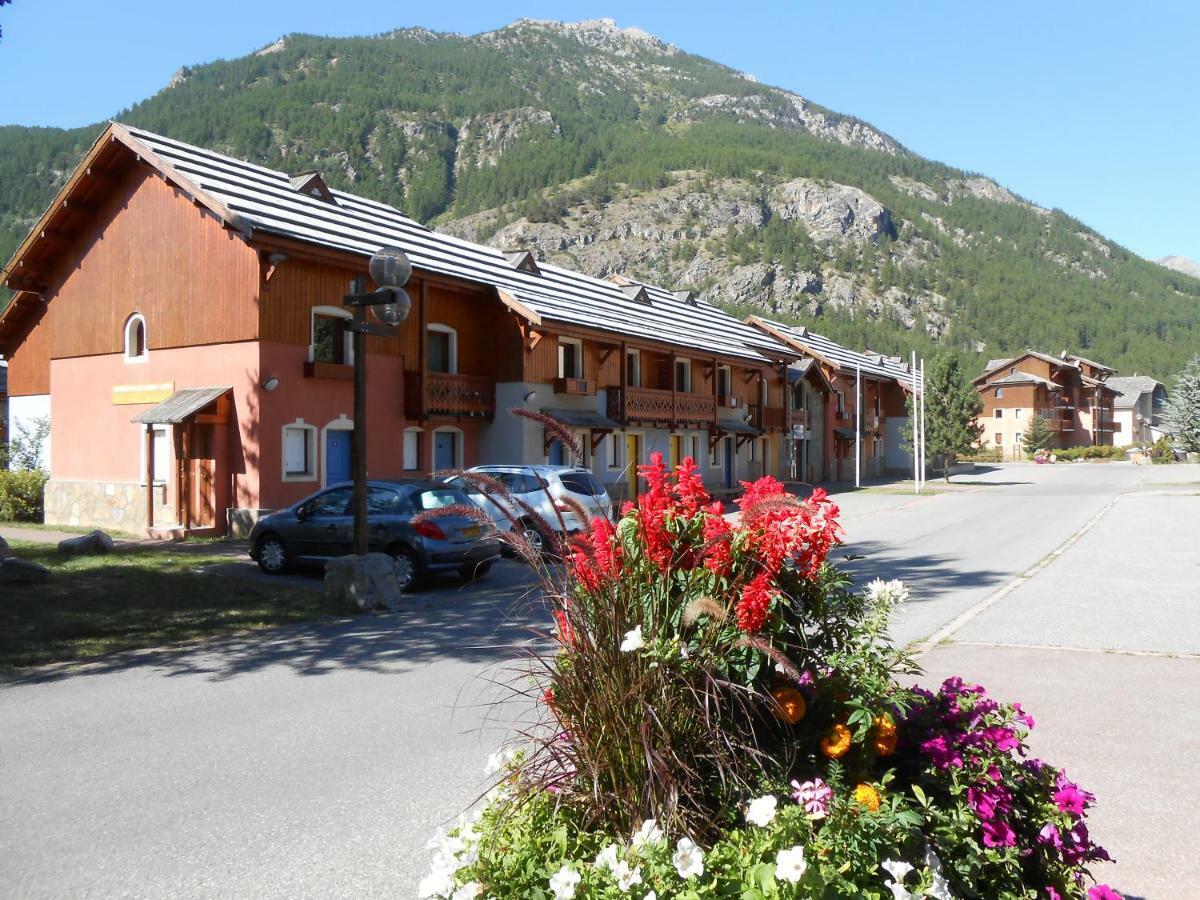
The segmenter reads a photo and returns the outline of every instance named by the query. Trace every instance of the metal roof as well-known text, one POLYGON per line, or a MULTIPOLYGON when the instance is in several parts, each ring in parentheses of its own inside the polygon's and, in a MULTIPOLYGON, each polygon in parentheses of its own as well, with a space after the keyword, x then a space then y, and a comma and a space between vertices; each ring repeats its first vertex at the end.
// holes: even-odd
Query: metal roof
POLYGON ((1105 384, 1118 392, 1114 405, 1119 408, 1129 408, 1136 405, 1142 394, 1148 393, 1152 394, 1161 383, 1148 376, 1138 376, 1114 376, 1106 380, 1105 384))
POLYGON ((1018 371, 990 382, 988 387, 1034 383, 1041 384, 1051 389, 1060 390, 1062 386, 1046 378, 1033 374, 1021 371, 1018 371))
POLYGON ((113 123, 168 165, 167 172, 234 215, 235 225, 249 234, 263 232, 365 256, 385 245, 401 246, 417 269, 493 286, 509 295, 523 308, 542 320, 594 329, 762 363, 794 356, 793 351, 716 307, 701 301, 689 301, 665 289, 647 286, 652 302, 644 305, 628 297, 618 284, 541 262, 534 273, 514 267, 502 251, 430 230, 388 205, 333 189, 333 203, 295 191, 288 174, 245 162, 143 130, 113 123))
POLYGON ((167 399, 133 417, 131 422, 143 424, 179 424, 232 389, 231 385, 222 387, 191 388, 179 390, 167 399))
POLYGON ((885 355, 859 352, 845 347, 828 338, 802 326, 790 325, 761 317, 757 317, 765 324, 781 333, 797 346, 805 348, 813 355, 836 367, 844 374, 854 374, 860 367, 863 374, 878 378, 893 380, 911 389, 914 384, 919 386, 922 382, 919 373, 914 373, 908 364, 885 355))

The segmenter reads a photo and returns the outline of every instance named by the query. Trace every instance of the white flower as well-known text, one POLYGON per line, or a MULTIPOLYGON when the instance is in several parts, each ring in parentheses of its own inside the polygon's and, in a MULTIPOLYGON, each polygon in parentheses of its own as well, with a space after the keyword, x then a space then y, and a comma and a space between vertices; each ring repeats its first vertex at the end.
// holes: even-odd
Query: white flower
POLYGON ((663 840, 665 836, 661 829, 658 828, 656 820, 651 818, 644 821, 637 831, 633 834, 631 842, 634 848, 639 848, 647 844, 652 844, 663 840))
POLYGON ((657 895, 655 891, 651 890, 644 896, 643 900, 657 900, 657 895))
POLYGON ((879 866, 889 873, 894 880, 885 880, 885 886, 890 889, 895 900, 916 900, 918 895, 909 892, 902 884, 905 877, 914 870, 913 866, 904 861, 886 860, 879 866))
POLYGON ((956 900, 950 888, 949 883, 944 874, 941 861, 930 845, 926 845, 924 859, 924 863, 933 875, 931 885, 925 892, 925 896, 940 900, 956 900))
POLYGON ((687 879, 700 876, 704 874, 703 852, 691 839, 684 837, 678 841, 677 846, 672 858, 673 865, 681 878, 687 879))
POLYGON ((790 848, 778 851, 776 858, 776 878, 795 884, 802 878, 807 868, 807 864, 804 858, 804 850, 802 846, 797 845, 790 848))
POLYGON ((485 775, 490 776, 497 774, 507 767, 515 758, 517 753, 517 749, 511 747, 503 747, 489 755, 487 763, 485 767, 485 775))
POLYGON ((642 627, 639 625, 633 629, 625 633, 623 642, 620 646, 621 652, 632 652, 642 649, 645 645, 642 633, 642 627))
POLYGON ((469 900, 483 893, 483 888, 477 881, 471 881, 458 888, 453 894, 451 900, 469 900))
POLYGON ((454 890, 454 877, 452 871, 439 865, 436 860, 433 871, 419 882, 418 889, 418 898, 446 897, 454 890))
POLYGON ((902 580, 894 579, 886 582, 881 579, 877 578, 868 583, 865 590, 867 599, 873 603, 885 603, 890 606, 896 606, 911 600, 911 593, 902 580))
POLYGON ((577 886, 581 880, 581 876, 568 866, 565 865, 549 879, 549 885, 553 893, 555 900, 572 900, 575 895, 577 886))
POLYGON ((777 799, 771 795, 767 795, 749 802, 745 814, 747 821, 764 828, 775 818, 777 806, 777 799))
POLYGON ((619 889, 623 892, 627 893, 633 885, 640 884, 642 880, 640 867, 630 868, 627 862, 622 860, 618 862, 611 867, 611 873, 617 882, 619 889))
POLYGON ((618 849, 617 844, 609 844, 598 853, 594 861, 594 867, 598 869, 608 869, 612 870, 618 861, 617 855, 618 849))

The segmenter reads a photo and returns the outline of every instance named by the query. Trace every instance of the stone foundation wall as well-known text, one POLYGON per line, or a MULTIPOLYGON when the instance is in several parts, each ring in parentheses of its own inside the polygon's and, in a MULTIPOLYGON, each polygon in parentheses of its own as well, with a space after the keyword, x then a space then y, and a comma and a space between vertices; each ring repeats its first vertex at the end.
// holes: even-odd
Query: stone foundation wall
MULTIPOLYGON (((44 521, 48 524, 117 529, 132 533, 140 533, 146 524, 146 491, 145 486, 130 482, 67 481, 51 479, 46 485, 44 521)), ((165 486, 155 486, 155 525, 174 524, 175 514, 173 506, 167 504, 167 491, 165 486)))

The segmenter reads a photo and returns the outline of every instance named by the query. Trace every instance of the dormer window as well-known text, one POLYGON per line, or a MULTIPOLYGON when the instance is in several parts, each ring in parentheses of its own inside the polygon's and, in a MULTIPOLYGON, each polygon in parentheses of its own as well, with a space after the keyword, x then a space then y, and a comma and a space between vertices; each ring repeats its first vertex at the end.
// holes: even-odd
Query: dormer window
POLYGON ((334 196, 325 183, 321 175, 313 170, 290 177, 291 187, 299 192, 324 202, 335 203, 334 196))
POLYGON ((697 306, 697 301, 695 295, 692 291, 688 290, 673 291, 674 298, 680 302, 684 303, 691 306, 697 306))
POLYGON ((139 313, 134 313, 126 321, 124 332, 124 362, 129 363, 137 363, 146 362, 148 358, 148 349, 145 318, 139 313))
POLYGON ((526 272, 531 274, 540 275, 540 270, 531 252, 526 250, 509 252, 505 254, 506 259, 510 266, 517 270, 526 272))
POLYGON ((635 284, 626 284, 621 287, 624 294, 630 299, 642 305, 651 305, 651 300, 648 293, 643 285, 635 284))

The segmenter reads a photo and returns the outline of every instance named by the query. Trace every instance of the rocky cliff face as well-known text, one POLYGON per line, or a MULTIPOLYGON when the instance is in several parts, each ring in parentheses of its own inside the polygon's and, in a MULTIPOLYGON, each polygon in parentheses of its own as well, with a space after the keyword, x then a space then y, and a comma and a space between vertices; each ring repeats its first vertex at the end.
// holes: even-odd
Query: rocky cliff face
POLYGON ((912 328, 919 314, 930 337, 939 337, 946 327, 945 298, 930 290, 908 290, 878 283, 876 272, 887 265, 910 270, 926 266, 933 253, 928 242, 913 234, 898 241, 898 224, 886 206, 856 187, 804 178, 786 180, 764 191, 762 184, 736 179, 714 179, 697 172, 675 172, 669 186, 651 191, 620 190, 604 204, 581 200, 561 211, 550 221, 532 221, 526 216, 512 218, 503 210, 491 210, 442 224, 441 231, 509 249, 529 249, 538 257, 600 277, 623 274, 668 286, 694 290, 706 301, 786 315, 811 317, 834 311, 889 318, 912 328), (802 261, 756 252, 748 241, 772 222, 793 224, 799 229, 783 239, 811 242, 811 252, 802 261), (869 246, 874 262, 872 272, 843 271, 836 262, 848 254, 859 260, 869 246))
POLYGON ((1154 262, 1167 268, 1190 276, 1194 278, 1200 279, 1200 263, 1190 258, 1176 255, 1161 257, 1154 262))

